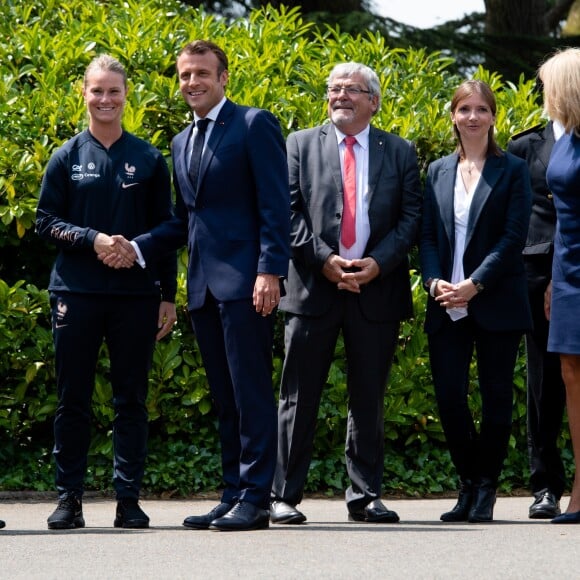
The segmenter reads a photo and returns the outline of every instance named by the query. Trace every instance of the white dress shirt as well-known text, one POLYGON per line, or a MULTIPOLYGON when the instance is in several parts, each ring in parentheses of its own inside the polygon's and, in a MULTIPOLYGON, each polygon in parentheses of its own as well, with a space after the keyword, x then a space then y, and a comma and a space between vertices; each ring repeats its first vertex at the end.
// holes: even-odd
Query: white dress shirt
POLYGON ((552 128, 555 140, 556 141, 565 133, 565 129, 563 125, 558 121, 554 119, 552 126, 552 128))
MULTIPOLYGON (((459 164, 458 163, 455 182, 454 193, 454 212, 455 238, 453 268, 450 282, 456 284, 464 280, 465 276, 463 265, 463 258, 467 233, 467 228, 470 208, 480 177, 476 183, 472 185, 472 189, 468 192, 464 183, 459 164)), ((452 307, 445 310, 454 322, 468 315, 467 307, 452 307)))
MULTIPOLYGON (((204 118, 210 121, 207 126, 205 134, 202 156, 216 121, 222 108, 226 101, 225 95, 220 102, 210 110, 208 114, 204 118)), ((194 117, 195 125, 191 133, 188 145, 188 167, 190 166, 193 149, 193 143, 198 130, 197 127, 197 123, 201 118, 194 111, 194 117)))

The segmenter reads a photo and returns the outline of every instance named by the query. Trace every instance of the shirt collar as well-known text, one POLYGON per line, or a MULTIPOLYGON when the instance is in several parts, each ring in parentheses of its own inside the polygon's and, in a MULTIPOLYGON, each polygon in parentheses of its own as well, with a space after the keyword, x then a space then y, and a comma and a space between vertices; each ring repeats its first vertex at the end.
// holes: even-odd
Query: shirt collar
MULTIPOLYGON (((214 122, 216 121, 222 108, 227 100, 225 95, 218 104, 214 106, 204 118, 214 122)), ((194 119, 196 123, 200 118, 194 111, 194 119)))
MULTIPOLYGON (((357 142, 363 149, 367 149, 369 141, 370 125, 367 125, 364 130, 353 136, 356 138, 357 142)), ((337 141, 339 145, 342 143, 347 135, 342 132, 334 125, 337 138, 337 141)))
POLYGON ((554 119, 552 126, 553 131, 555 140, 557 140, 565 133, 565 129, 563 125, 558 121, 554 119))

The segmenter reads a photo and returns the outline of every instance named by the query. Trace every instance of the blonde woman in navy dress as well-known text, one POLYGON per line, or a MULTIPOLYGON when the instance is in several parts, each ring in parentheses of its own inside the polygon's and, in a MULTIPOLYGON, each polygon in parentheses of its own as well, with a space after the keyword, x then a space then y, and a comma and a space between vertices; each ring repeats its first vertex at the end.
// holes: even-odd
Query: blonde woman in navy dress
POLYGON ((562 123, 566 132, 554 146, 547 171, 547 182, 553 194, 557 217, 552 278, 552 283, 546 292, 546 315, 551 320, 547 350, 560 354, 562 374, 566 388, 566 395, 569 424, 575 460, 575 478, 567 511, 553 519, 552 523, 580 523, 580 325, 577 320, 580 309, 580 182, 580 48, 569 48, 555 54, 540 67, 539 76, 543 83, 545 109, 551 119, 562 123))

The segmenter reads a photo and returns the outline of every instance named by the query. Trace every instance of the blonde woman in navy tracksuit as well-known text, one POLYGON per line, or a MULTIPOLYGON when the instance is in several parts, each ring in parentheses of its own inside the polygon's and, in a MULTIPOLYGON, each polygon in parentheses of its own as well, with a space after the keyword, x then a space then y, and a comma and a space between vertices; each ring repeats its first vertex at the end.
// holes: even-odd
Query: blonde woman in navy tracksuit
POLYGON ((132 238, 149 230, 172 214, 170 178, 166 162, 157 149, 123 130, 121 120, 127 93, 127 79, 122 64, 105 54, 94 60, 86 70, 83 91, 89 118, 89 127, 65 143, 50 159, 43 179, 35 227, 40 236, 58 248, 58 254, 51 274, 49 287, 56 363, 58 405, 54 422, 56 481, 59 499, 57 508, 48 519, 49 530, 83 527, 82 497, 90 440, 91 401, 99 352, 104 341, 108 348, 115 415, 113 421, 114 481, 117 503, 115 527, 148 528, 149 519, 139 506, 138 501, 145 460, 148 425, 146 402, 148 378, 155 342, 169 332, 175 320, 176 263, 175 254, 168 254, 152 268, 144 269, 137 265, 121 270, 108 269, 98 258, 114 251, 116 241, 110 236, 117 234, 132 238))

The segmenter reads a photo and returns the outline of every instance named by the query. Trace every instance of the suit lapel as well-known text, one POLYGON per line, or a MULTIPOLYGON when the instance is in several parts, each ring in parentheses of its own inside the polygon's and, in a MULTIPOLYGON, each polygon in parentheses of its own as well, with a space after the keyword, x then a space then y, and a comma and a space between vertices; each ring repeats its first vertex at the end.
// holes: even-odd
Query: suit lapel
POLYGON ((385 149, 385 141, 378 130, 371 125, 369 135, 369 173, 368 177, 369 199, 369 218, 371 213, 371 207, 374 194, 377 189, 378 182, 384 161, 385 149))
POLYGON ((220 142, 224 136, 236 106, 231 101, 226 100, 218 115, 217 119, 214 123, 210 136, 204 150, 201 162, 198 185, 198 190, 201 189, 201 185, 205 174, 210 163, 218 147, 220 142))
POLYGON ((343 185, 337 137, 333 127, 331 124, 323 126, 320 137, 321 141, 321 148, 323 152, 323 158, 325 159, 329 166, 332 177, 336 186, 337 191, 340 195, 340 207, 342 207, 343 201, 343 185))
POLYGON ((451 247, 453 247, 455 240, 454 192, 455 180, 457 169, 458 159, 458 155, 449 155, 443 162, 443 166, 440 172, 438 185, 434 192, 435 197, 440 208, 444 228, 451 247))
POLYGON ((188 172, 189 161, 188 154, 188 145, 194 125, 193 123, 174 138, 172 147, 174 153, 173 157, 174 169, 176 175, 179 180, 180 186, 182 193, 188 193, 192 191, 191 185, 188 172))
POLYGON ((475 226, 492 191, 504 170, 504 163, 505 157, 498 157, 494 156, 487 158, 478 184, 475 190, 469 213, 465 246, 468 246, 474 231, 475 226))
POLYGON ((551 151, 555 142, 554 134, 552 127, 552 123, 549 123, 543 131, 539 139, 532 145, 535 147, 538 158, 543 164, 546 169, 550 159, 551 151))

